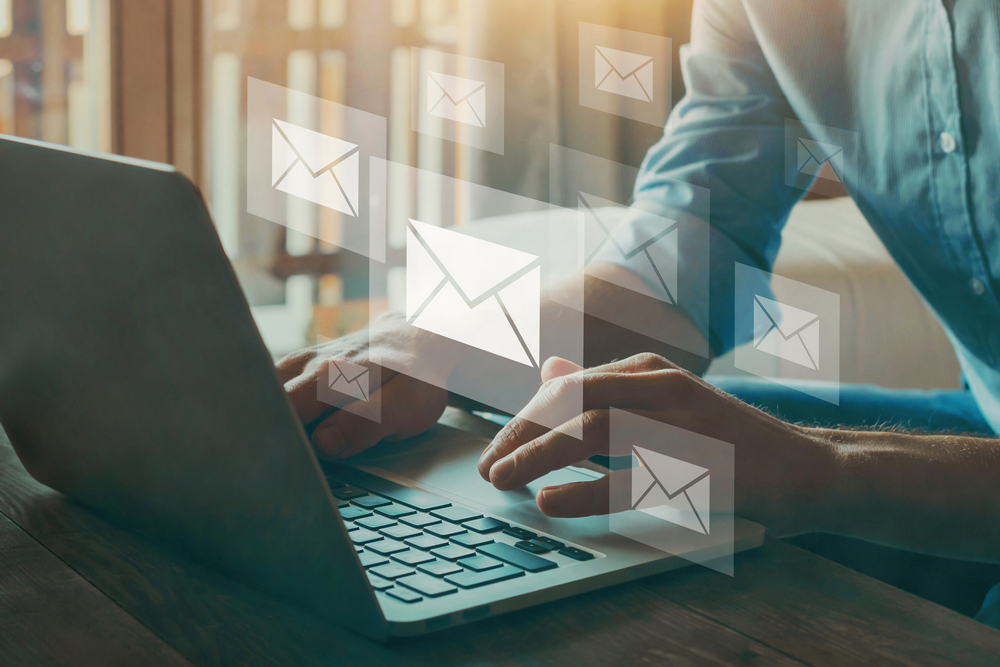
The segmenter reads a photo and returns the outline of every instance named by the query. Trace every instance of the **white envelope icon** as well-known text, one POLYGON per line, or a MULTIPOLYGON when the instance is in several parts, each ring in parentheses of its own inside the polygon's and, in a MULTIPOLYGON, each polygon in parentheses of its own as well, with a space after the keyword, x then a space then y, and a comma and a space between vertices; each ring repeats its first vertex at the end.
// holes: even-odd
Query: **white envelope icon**
POLYGON ((540 313, 540 257, 411 219, 407 229, 406 266, 406 321, 414 326, 526 365, 537 367, 539 355, 540 313))
POLYGON ((595 48, 595 86, 599 90, 644 101, 652 102, 653 88, 653 57, 599 46, 595 48))
POLYGON ((653 295, 668 303, 676 305, 678 267, 676 262, 678 238, 678 222, 668 219, 650 215, 648 219, 656 224, 643 225, 644 236, 626 235, 622 228, 605 224, 598 209, 618 204, 581 192, 578 197, 578 205, 582 221, 584 249, 584 268, 591 263, 600 251, 610 243, 625 261, 625 266, 638 276, 650 275, 656 279, 663 291, 653 295), (655 244, 665 248, 672 259, 669 264, 655 263, 648 249, 655 244))
POLYGON ((797 149, 797 157, 798 171, 803 174, 817 176, 842 183, 844 152, 842 147, 836 145, 817 142, 809 139, 798 138, 797 149), (822 170, 823 164, 828 164, 833 172, 822 170))
POLYGON ((333 360, 329 367, 329 387, 333 390, 361 401, 369 401, 369 369, 365 366, 342 360, 333 360))
POLYGON ((633 454, 638 458, 641 465, 632 469, 631 480, 632 501, 631 508, 671 523, 708 535, 710 531, 710 470, 651 450, 632 446, 633 454))
POLYGON ((755 335, 754 348, 761 351, 814 370, 818 370, 820 323, 818 315, 763 297, 754 295, 754 329, 755 335))
POLYGON ((427 110, 430 115, 479 127, 485 127, 486 117, 486 83, 478 81, 430 71, 427 80, 427 110))
POLYGON ((357 145, 276 119, 272 124, 272 186, 278 190, 352 216, 358 216, 359 186, 359 150, 357 145))

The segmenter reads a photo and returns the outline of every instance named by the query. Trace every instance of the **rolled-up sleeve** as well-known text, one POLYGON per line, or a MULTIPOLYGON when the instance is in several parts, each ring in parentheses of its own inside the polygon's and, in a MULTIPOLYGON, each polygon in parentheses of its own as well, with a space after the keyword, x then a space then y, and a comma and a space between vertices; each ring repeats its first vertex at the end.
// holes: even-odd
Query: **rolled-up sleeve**
MULTIPOLYGON (((701 243, 699 235, 680 235, 675 257, 654 257, 655 262, 677 262, 678 305, 704 333, 715 355, 721 355, 739 343, 734 337, 734 275, 736 262, 770 271, 779 247, 781 231, 791 209, 804 192, 785 185, 784 123, 795 117, 763 53, 739 0, 697 0, 694 6, 691 43, 681 48, 681 66, 687 93, 670 115, 663 138, 646 155, 635 187, 633 208, 616 229, 616 237, 649 237, 643 226, 653 224, 649 214, 676 219, 678 212, 708 222, 707 243, 701 243)), ((623 264, 610 250, 597 258, 601 261, 623 264)), ((758 293, 770 297, 770 285, 760 284, 758 293)), ((673 254, 673 248, 659 247, 650 251, 673 254)), ((655 276, 638 275, 652 286, 655 276)))

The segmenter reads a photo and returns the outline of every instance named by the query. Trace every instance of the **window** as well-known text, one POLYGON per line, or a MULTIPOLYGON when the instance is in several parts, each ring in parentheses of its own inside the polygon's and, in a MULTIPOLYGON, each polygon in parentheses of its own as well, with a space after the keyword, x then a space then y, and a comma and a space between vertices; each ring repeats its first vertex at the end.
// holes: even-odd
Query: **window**
MULTIPOLYGON (((242 0, 208 0, 205 15, 205 191, 224 245, 235 265, 266 342, 274 354, 283 354, 311 342, 316 335, 334 338, 368 323, 367 267, 343 261, 338 247, 247 214, 245 176, 246 81, 252 76, 388 118, 388 159, 446 174, 455 172, 455 157, 447 152, 442 141, 410 132, 410 46, 453 50, 457 34, 458 0, 294 0, 265 2, 242 0)), ((322 211, 318 224, 337 225, 334 211, 322 211)))
POLYGON ((64 144, 90 150, 111 151, 109 7, 107 0, 0 0, 0 133, 64 144))

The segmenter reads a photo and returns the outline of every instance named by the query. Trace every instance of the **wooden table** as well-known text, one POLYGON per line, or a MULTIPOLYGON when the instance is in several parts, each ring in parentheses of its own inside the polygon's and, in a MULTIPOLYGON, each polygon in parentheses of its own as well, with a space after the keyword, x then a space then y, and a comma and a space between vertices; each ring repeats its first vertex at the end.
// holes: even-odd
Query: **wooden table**
POLYGON ((343 665, 460 664, 609 666, 614 665, 1000 665, 1000 633, 953 612, 777 540, 768 540, 763 548, 737 557, 734 579, 696 566, 419 638, 378 645, 283 604, 138 537, 32 480, 0 431, 0 665, 199 665, 343 665))

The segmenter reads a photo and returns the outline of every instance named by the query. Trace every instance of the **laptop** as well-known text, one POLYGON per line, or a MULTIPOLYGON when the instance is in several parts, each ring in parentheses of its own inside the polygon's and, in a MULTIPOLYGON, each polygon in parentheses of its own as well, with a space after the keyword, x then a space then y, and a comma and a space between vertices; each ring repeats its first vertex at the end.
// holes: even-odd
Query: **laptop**
MULTIPOLYGON (((26 469, 41 482, 238 579, 375 640, 430 632, 687 565, 683 546, 671 555, 608 531, 608 517, 562 520, 542 516, 533 502, 534 486, 595 478, 601 473, 579 467, 556 471, 527 489, 502 494, 480 478, 474 465, 492 433, 490 423, 452 410, 430 432, 409 441, 381 445, 348 462, 321 465, 288 399, 197 188, 170 166, 78 151, 27 140, 0 137, 0 239, 0 421, 26 469)), ((739 552, 762 544, 762 526, 736 518, 732 549, 739 552)))

